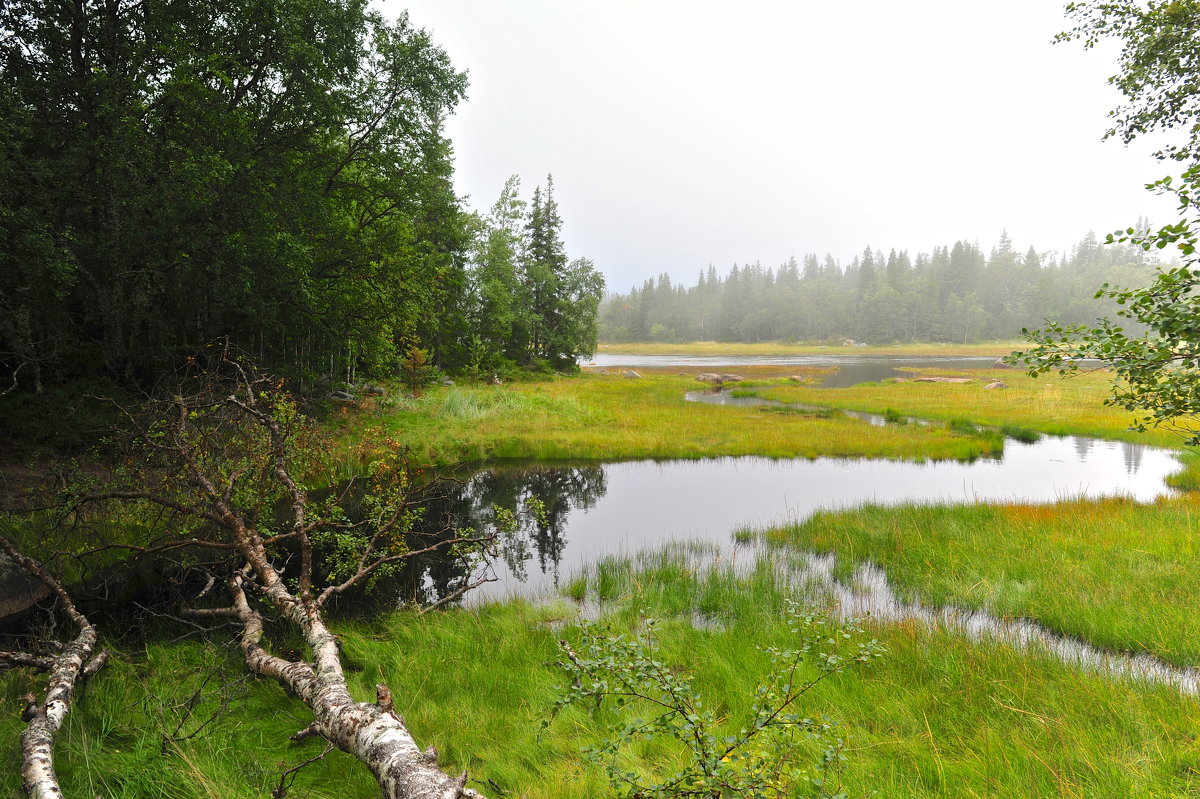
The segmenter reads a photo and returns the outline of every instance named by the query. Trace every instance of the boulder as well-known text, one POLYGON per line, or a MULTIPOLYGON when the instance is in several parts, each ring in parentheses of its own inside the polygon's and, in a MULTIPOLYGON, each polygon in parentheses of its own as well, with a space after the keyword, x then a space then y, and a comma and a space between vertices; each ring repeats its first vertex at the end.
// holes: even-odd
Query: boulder
POLYGON ((723 374, 719 376, 723 382, 736 382, 745 380, 746 378, 742 376, 734 374, 723 374))
POLYGON ((349 402, 354 401, 355 397, 350 392, 343 390, 335 390, 330 395, 331 399, 343 402, 349 402))
POLYGON ((998 389, 1004 389, 1008 388, 1008 385, 1002 381, 995 381, 983 387, 985 390, 998 389))
POLYGON ((43 583, 5 555, 0 552, 0 621, 6 621, 20 616, 27 612, 37 603, 50 595, 50 591, 43 583))
POLYGON ((804 376, 793 375, 789 377, 790 381, 794 383, 804 383, 808 381, 804 376))
POLYGON ((720 375, 713 373, 703 373, 696 376, 695 380, 717 386, 721 385, 723 381, 720 375))
POLYGON ((623 377, 633 379, 638 379, 642 376, 637 372, 633 370, 625 370, 623 373, 623 377))
POLYGON ((913 382, 942 383, 946 383, 959 384, 972 382, 972 378, 952 377, 920 377, 914 378, 913 382))
POLYGON ((455 381, 451 379, 447 378, 442 380, 441 383, 442 386, 451 387, 455 385, 455 381))
POLYGON ((1001 359, 998 359, 993 363, 992 368, 997 369, 1011 369, 1016 368, 1012 365, 1007 363, 1001 359))
POLYGON ((383 387, 376 385, 367 385, 364 389, 365 394, 369 396, 385 396, 387 392, 383 387))

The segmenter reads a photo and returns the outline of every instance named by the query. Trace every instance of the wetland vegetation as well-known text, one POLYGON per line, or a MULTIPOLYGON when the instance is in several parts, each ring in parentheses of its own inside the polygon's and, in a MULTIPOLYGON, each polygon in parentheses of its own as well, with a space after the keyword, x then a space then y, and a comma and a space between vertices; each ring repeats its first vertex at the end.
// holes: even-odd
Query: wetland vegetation
MULTIPOLYGON (((670 545, 638 554, 604 556, 562 575, 563 595, 490 600, 444 614, 385 613, 336 623, 356 693, 365 697, 382 677, 405 703, 402 713, 418 738, 436 744, 440 756, 471 771, 473 783, 498 795, 561 797, 607 795, 604 774, 580 760, 580 747, 597 745, 618 715, 569 709, 538 732, 563 685, 556 639, 575 640, 584 618, 598 618, 609 631, 637 632, 644 616, 656 617, 662 657, 690 671, 712 706, 733 725, 765 664, 761 646, 787 641, 783 603, 805 591, 778 565, 809 551, 835 552, 843 578, 863 561, 881 566, 903 596, 931 605, 985 609, 1003 618, 1024 618, 1112 651, 1146 652, 1184 668, 1200 665, 1192 614, 1196 596, 1193 501, 1187 494, 1146 504, 1118 498, 1037 504, 910 505, 823 511, 790 524, 740 533, 741 549, 718 542, 670 545)), ((1044 654, 917 624, 868 621, 868 630, 889 652, 872 666, 825 682, 807 698, 806 712, 830 714, 846 742, 843 784, 852 795, 875 789, 894 796, 1030 795, 1178 795, 1200 783, 1190 764, 1200 755, 1193 725, 1196 699, 1169 687, 1081 669, 1044 654)), ((974 458, 1004 446, 1003 439, 961 426, 872 423, 834 413, 784 413, 686 403, 695 378, 672 373, 634 379, 588 374, 495 386, 436 387, 418 398, 364 402, 333 419, 345 459, 364 458, 402 428, 419 451, 448 463, 462 458, 583 457, 599 462, 641 457, 707 457, 768 451, 780 457, 974 458)), ((59 756, 65 785, 112 796, 240 797, 272 791, 284 770, 322 752, 320 744, 286 745, 285 740, 306 722, 275 685, 244 678, 239 654, 213 641, 177 641, 165 622, 119 644, 121 655, 91 683, 63 733, 59 756), (229 755, 238 749, 258 752, 253 765, 229 755), (214 725, 190 734, 220 708, 214 725), (190 707, 179 686, 198 697, 190 707)), ((1082 432, 1120 439, 1129 420, 1114 410, 1095 410, 1105 391, 1104 375, 1033 380, 1005 371, 1012 392, 982 390, 982 384, 895 383, 832 390, 786 382, 791 366, 749 369, 748 390, 832 408, 900 408, 900 415, 1035 427, 1039 415, 1053 421, 1052 433, 1082 432)), ((337 752, 299 772, 293 790, 315 797, 344 795, 347 785, 370 791, 370 778, 337 752)), ((627 766, 650 773, 679 756, 661 741, 637 745, 627 766)), ((14 672, 5 678, 7 697, 19 696, 30 679, 14 672)), ((0 728, 14 737, 19 723, 11 713, 0 728)))
POLYGON ((1197 554, 1200 427, 1200 133, 1195 52, 1200 16, 1196 3, 1071 2, 1063 41, 1122 40, 1112 136, 1182 128, 1189 136, 1157 153, 1185 170, 1152 186, 1179 201, 1185 220, 1153 231, 1144 220, 1101 241, 1090 233, 1068 252, 1017 251, 1006 232, 989 252, 967 239, 923 253, 867 248, 845 264, 831 255, 702 271, 694 287, 661 276, 607 297, 597 264, 568 256, 552 178, 524 198, 515 175, 488 211, 471 211, 456 189, 446 119, 466 98, 467 76, 406 12, 391 20, 366 3, 75 3, 15 0, 0 7, 0 441, 0 796, 178 799, 408 797, 448 799, 782 799, 786 797, 1183 796, 1200 794, 1200 561, 1197 554))

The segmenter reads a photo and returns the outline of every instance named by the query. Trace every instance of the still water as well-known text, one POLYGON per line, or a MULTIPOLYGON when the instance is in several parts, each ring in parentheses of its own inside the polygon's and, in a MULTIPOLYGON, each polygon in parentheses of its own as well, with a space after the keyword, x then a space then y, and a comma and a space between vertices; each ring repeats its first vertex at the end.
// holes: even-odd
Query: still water
POLYGON ((1179 466, 1170 450, 1085 437, 1046 437, 1031 445, 1008 440, 1003 457, 972 462, 911 462, 834 458, 798 460, 752 457, 611 463, 514 465, 498 466, 464 476, 439 509, 444 519, 481 528, 489 522, 492 506, 519 507, 528 496, 538 496, 547 508, 543 522, 527 522, 524 536, 508 547, 493 581, 475 593, 476 600, 517 594, 534 595, 551 590, 583 565, 609 554, 630 554, 672 541, 703 540, 731 547, 733 530, 804 519, 818 509, 846 507, 870 503, 936 502, 965 503, 985 501, 1044 503, 1069 498, 1123 495, 1142 502, 1171 493, 1162 480, 1179 466))

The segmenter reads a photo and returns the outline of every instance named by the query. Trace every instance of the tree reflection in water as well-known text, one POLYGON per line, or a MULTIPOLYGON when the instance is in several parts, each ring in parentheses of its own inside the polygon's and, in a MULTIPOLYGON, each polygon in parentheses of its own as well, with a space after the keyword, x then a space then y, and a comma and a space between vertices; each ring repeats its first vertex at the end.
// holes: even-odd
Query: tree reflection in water
MULTIPOLYGON (((423 549, 439 537, 453 537, 465 527, 483 531, 494 524, 496 507, 517 513, 517 529, 503 537, 498 552, 512 575, 522 582, 526 579, 530 562, 535 560, 540 573, 552 575, 554 585, 558 585, 558 570, 566 544, 565 525, 570 511, 590 509, 605 492, 608 484, 603 466, 532 465, 495 467, 470 474, 454 476, 433 486, 425 497, 420 533, 413 533, 410 547, 423 549), (526 511, 529 499, 540 500, 545 513, 533 514, 526 511)), ((445 551, 413 558, 404 571, 391 580, 387 592, 403 601, 426 605, 447 597, 462 588, 476 565, 445 551)))

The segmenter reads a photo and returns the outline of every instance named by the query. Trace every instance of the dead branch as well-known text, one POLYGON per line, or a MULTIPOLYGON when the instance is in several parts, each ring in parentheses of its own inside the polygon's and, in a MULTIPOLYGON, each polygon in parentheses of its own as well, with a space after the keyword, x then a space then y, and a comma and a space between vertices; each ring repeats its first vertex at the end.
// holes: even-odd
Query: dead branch
POLYGON ((54 738, 70 709, 76 687, 102 668, 109 656, 106 650, 93 655, 97 640, 97 633, 86 617, 77 610, 71 598, 59 581, 37 563, 20 552, 7 538, 0 536, 0 548, 14 561, 40 580, 57 596, 60 608, 78 629, 77 635, 54 656, 25 664, 50 673, 43 699, 33 698, 24 715, 28 725, 21 736, 24 788, 30 799, 61 799, 62 794, 53 765, 54 738))
MULTIPOLYGON (((176 514, 178 523, 202 521, 211 525, 207 539, 194 537, 145 548, 158 551, 195 546, 237 557, 224 562, 229 600, 227 607, 197 608, 187 615, 202 618, 235 618, 239 626, 238 643, 249 671, 276 680, 306 703, 314 715, 308 730, 362 761, 376 777, 384 799, 451 799, 481 797, 466 786, 467 774, 451 777, 418 748, 402 719, 391 710, 390 702, 354 702, 347 685, 337 640, 322 618, 322 606, 331 597, 370 580, 384 568, 422 554, 459 547, 484 552, 495 536, 451 535, 430 546, 413 549, 406 545, 416 488, 402 461, 372 477, 369 523, 347 523, 337 502, 311 503, 299 475, 313 467, 301 465, 307 426, 277 381, 262 375, 219 349, 204 363, 197 362, 136 436, 144 445, 137 462, 147 475, 136 485, 93 496, 147 504, 176 514), (265 614, 285 622, 304 637, 308 659, 289 659, 273 653, 265 632, 265 614), (314 573, 316 535, 338 542, 329 555, 338 578, 319 590, 314 573), (298 555, 298 571, 284 580, 280 563, 298 555)), ((442 603, 454 600, 480 582, 469 580, 442 603)))

